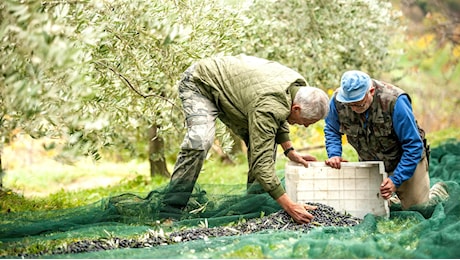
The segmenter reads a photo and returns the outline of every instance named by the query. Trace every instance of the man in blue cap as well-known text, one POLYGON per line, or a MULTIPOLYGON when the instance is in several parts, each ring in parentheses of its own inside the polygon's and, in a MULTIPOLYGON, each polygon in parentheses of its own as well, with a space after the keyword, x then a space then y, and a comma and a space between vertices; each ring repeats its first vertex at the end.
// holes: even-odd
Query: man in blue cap
POLYGON ((326 164, 339 170, 342 162, 348 161, 342 158, 342 135, 346 135, 348 141, 357 152, 360 161, 383 161, 389 177, 382 182, 380 190, 381 196, 385 199, 390 199, 395 193, 399 199, 403 210, 429 201, 430 185, 428 170, 428 160, 429 148, 426 142, 424 131, 418 125, 413 113, 409 95, 396 86, 370 78, 367 74, 361 71, 352 70, 344 73, 341 78, 341 86, 336 91, 331 99, 329 113, 326 119, 325 134, 328 158, 326 164))

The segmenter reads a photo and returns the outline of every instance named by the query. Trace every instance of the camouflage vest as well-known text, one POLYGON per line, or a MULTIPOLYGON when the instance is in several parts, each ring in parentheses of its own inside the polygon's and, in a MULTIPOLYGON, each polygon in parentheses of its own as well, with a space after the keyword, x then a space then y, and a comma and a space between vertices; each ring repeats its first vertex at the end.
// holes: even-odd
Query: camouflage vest
MULTIPOLYGON (((410 97, 401 89, 389 84, 375 80, 372 81, 375 88, 374 99, 371 106, 368 111, 361 114, 354 113, 350 107, 343 104, 334 99, 337 110, 340 123, 340 132, 346 135, 348 141, 358 153, 360 161, 373 161, 378 160, 384 162, 386 172, 393 172, 400 160, 403 152, 402 147, 393 128, 392 120, 392 116, 395 104, 398 97, 403 94, 407 95, 410 101, 410 97), (369 115, 367 122, 365 121, 366 112, 369 115)), ((425 143, 424 131, 418 126, 422 139, 425 143)))

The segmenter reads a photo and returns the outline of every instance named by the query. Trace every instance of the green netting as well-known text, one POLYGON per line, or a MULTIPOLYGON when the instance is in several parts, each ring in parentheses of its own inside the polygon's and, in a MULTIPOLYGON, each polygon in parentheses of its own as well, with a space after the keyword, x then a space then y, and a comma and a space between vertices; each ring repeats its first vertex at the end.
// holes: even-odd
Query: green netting
POLYGON ((0 256, 6 258, 26 257, 63 258, 460 258, 459 240, 460 236, 460 143, 453 139, 432 149, 430 164, 431 185, 438 183, 445 183, 449 195, 448 199, 415 208, 408 211, 401 211, 398 205, 392 206, 390 218, 378 217, 368 214, 359 225, 344 227, 317 227, 307 231, 298 230, 266 229, 251 233, 223 236, 207 237, 186 242, 178 242, 162 245, 146 245, 139 248, 132 247, 88 252, 83 247, 81 253, 74 253, 35 255, 24 254, 26 248, 35 248, 35 252, 50 252, 50 248, 80 241, 103 240, 118 243, 118 238, 134 238, 141 241, 143 234, 167 234, 174 231, 200 228, 231 227, 249 220, 258 220, 280 211, 280 206, 265 193, 248 195, 245 191, 246 187, 227 185, 205 185, 197 186, 184 213, 170 216, 179 219, 173 222, 159 220, 159 207, 165 188, 150 191, 149 195, 129 194, 117 195, 86 206, 72 209, 43 212, 25 212, 4 214, 0 216, 0 256))

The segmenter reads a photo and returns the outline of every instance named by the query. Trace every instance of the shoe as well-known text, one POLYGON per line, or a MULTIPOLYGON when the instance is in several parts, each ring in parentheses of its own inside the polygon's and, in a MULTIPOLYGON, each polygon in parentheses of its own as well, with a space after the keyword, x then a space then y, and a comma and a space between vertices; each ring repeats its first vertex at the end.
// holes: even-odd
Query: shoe
POLYGON ((446 184, 442 182, 438 182, 433 185, 430 190, 429 197, 430 201, 439 202, 447 200, 449 197, 449 193, 448 193, 446 184))
POLYGON ((401 202, 399 198, 396 194, 393 194, 392 197, 390 197, 389 201, 391 205, 394 204, 401 204, 401 202))

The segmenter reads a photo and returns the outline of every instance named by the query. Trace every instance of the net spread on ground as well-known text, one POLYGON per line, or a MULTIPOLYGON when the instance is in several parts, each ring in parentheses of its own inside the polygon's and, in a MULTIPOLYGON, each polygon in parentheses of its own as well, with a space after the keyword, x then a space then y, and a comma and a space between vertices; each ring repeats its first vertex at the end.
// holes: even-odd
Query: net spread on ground
POLYGON ((377 195, 376 186, 385 176, 378 163, 369 164, 353 163, 339 171, 325 168, 323 163, 314 163, 308 168, 299 168, 295 165, 287 165, 286 170, 277 172, 290 195, 298 201, 318 205, 317 210, 311 212, 316 217, 310 224, 297 225, 267 193, 246 194, 246 185, 197 185, 185 210, 181 213, 174 212, 175 221, 166 221, 158 216, 165 187, 154 190, 147 194, 118 194, 89 205, 76 208, 41 212, 9 212, 0 215, 0 257, 7 258, 230 258, 460 258, 459 242, 460 236, 460 142, 453 140, 433 148, 430 160, 430 181, 433 188, 442 187, 430 203, 402 211, 397 203, 389 206, 377 195))

